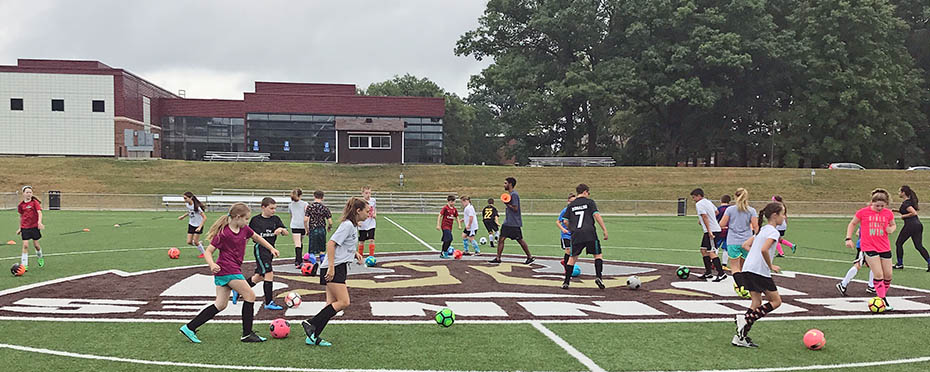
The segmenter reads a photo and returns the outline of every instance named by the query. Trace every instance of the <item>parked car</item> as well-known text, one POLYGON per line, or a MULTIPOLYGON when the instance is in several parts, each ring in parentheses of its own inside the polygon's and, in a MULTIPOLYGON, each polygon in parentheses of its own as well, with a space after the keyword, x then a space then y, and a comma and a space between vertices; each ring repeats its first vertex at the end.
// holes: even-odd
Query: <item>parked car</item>
POLYGON ((854 163, 830 163, 827 168, 829 169, 852 170, 864 170, 866 169, 862 166, 858 164, 854 163))
POLYGON ((907 171, 918 171, 916 170, 925 171, 930 170, 930 166, 912 166, 907 169, 907 171))

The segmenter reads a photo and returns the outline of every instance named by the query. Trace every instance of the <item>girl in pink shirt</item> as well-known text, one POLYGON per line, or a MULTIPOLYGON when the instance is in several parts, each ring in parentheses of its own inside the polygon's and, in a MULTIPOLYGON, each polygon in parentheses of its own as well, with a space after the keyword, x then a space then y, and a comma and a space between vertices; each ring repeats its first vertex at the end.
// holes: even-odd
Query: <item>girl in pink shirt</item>
POLYGON ((877 189, 872 194, 871 204, 857 211, 847 228, 845 243, 848 248, 856 249, 852 237, 858 227, 860 231, 860 248, 873 274, 876 293, 884 302, 888 311, 893 310, 886 300, 886 296, 892 280, 892 256, 889 237, 896 229, 893 212, 886 208, 891 200, 886 190, 877 189))

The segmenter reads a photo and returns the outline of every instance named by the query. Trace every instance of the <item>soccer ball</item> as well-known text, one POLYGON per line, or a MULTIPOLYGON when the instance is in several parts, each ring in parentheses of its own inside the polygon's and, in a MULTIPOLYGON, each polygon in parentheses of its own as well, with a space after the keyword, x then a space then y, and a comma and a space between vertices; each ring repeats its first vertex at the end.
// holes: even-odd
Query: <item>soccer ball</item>
POLYGON ((641 281, 637 276, 633 275, 633 276, 628 277, 627 282, 626 281, 628 287, 633 290, 639 289, 642 285, 641 281))
POLYGON ((744 299, 749 299, 752 297, 751 296, 749 292, 746 288, 735 283, 734 284, 734 290, 737 294, 740 297, 744 299))
POLYGON ((464 253, 460 250, 455 250, 453 253, 453 258, 457 260, 462 258, 463 254, 464 253))
POLYGON ((817 329, 809 329, 803 337, 803 341, 806 347, 811 350, 818 350, 822 349, 825 345, 825 338, 823 332, 817 329))
POLYGON ((579 265, 574 265, 574 268, 572 273, 572 277, 576 277, 580 276, 581 272, 581 270, 579 265))
POLYGON ((286 306, 290 308, 299 307, 302 302, 301 297, 295 292, 289 292, 285 298, 285 302, 286 306))
POLYGON ((688 278, 690 274, 690 270, 688 267, 684 266, 680 266, 676 271, 676 275, 681 279, 686 279, 688 278))
POLYGON ((178 259, 180 255, 180 251, 177 247, 173 247, 168 250, 168 254, 169 258, 174 259, 178 259))
POLYGON ((445 308, 436 313, 435 317, 436 323, 444 327, 449 327, 454 324, 455 319, 455 315, 453 311, 449 308, 445 308))
POLYGON ((26 268, 20 264, 18 263, 12 265, 11 270, 12 275, 17 276, 22 276, 26 272, 26 268))
POLYGON ((277 318, 271 322, 270 327, 270 333, 273 338, 280 339, 285 338, 289 335, 290 329, 290 325, 285 319, 281 318, 277 318))
POLYGON ((482 245, 486 245, 488 242, 486 238, 485 237, 481 237, 479 240, 479 244, 482 245))
POLYGON ((373 256, 368 256, 364 261, 366 266, 369 267, 374 267, 376 264, 377 263, 377 259, 373 256))
POLYGON ((869 310, 873 313, 883 313, 886 309, 886 305, 883 299, 879 297, 874 297, 868 301, 868 306, 869 310))
POLYGON ((305 276, 310 276, 312 273, 312 271, 314 264, 307 262, 308 263, 303 263, 301 266, 301 273, 305 276))

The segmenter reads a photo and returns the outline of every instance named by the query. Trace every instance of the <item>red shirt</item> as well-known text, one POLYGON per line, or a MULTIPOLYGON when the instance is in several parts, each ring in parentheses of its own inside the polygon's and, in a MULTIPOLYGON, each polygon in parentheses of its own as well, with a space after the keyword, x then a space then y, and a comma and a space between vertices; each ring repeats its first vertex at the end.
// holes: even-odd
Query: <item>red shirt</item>
POLYGON ((38 200, 31 200, 28 202, 21 202, 18 206, 17 210, 21 217, 21 222, 20 226, 22 229, 33 228, 38 228, 38 213, 41 209, 41 205, 38 200))
POLYGON ((890 252, 890 243, 886 228, 893 219, 894 215, 890 209, 886 208, 877 213, 872 210, 870 205, 859 210, 855 215, 860 221, 860 239, 862 252, 890 252))
POLYGON ((457 209, 454 207, 450 207, 449 205, 445 205, 442 209, 440 215, 442 216, 441 229, 444 230, 452 230, 453 223, 458 215, 457 209))

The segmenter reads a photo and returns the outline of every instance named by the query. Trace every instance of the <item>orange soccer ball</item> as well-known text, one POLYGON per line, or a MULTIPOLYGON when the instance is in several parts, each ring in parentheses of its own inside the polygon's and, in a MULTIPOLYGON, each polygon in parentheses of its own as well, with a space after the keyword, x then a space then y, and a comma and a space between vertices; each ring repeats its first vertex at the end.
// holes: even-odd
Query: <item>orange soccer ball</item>
POLYGON ((169 258, 174 259, 178 259, 180 255, 180 251, 178 248, 174 247, 173 247, 168 250, 168 252, 169 258))
POLYGON ((812 329, 807 331, 803 337, 803 341, 806 347, 811 350, 818 350, 822 349, 825 345, 825 337, 823 332, 817 329, 812 329))

